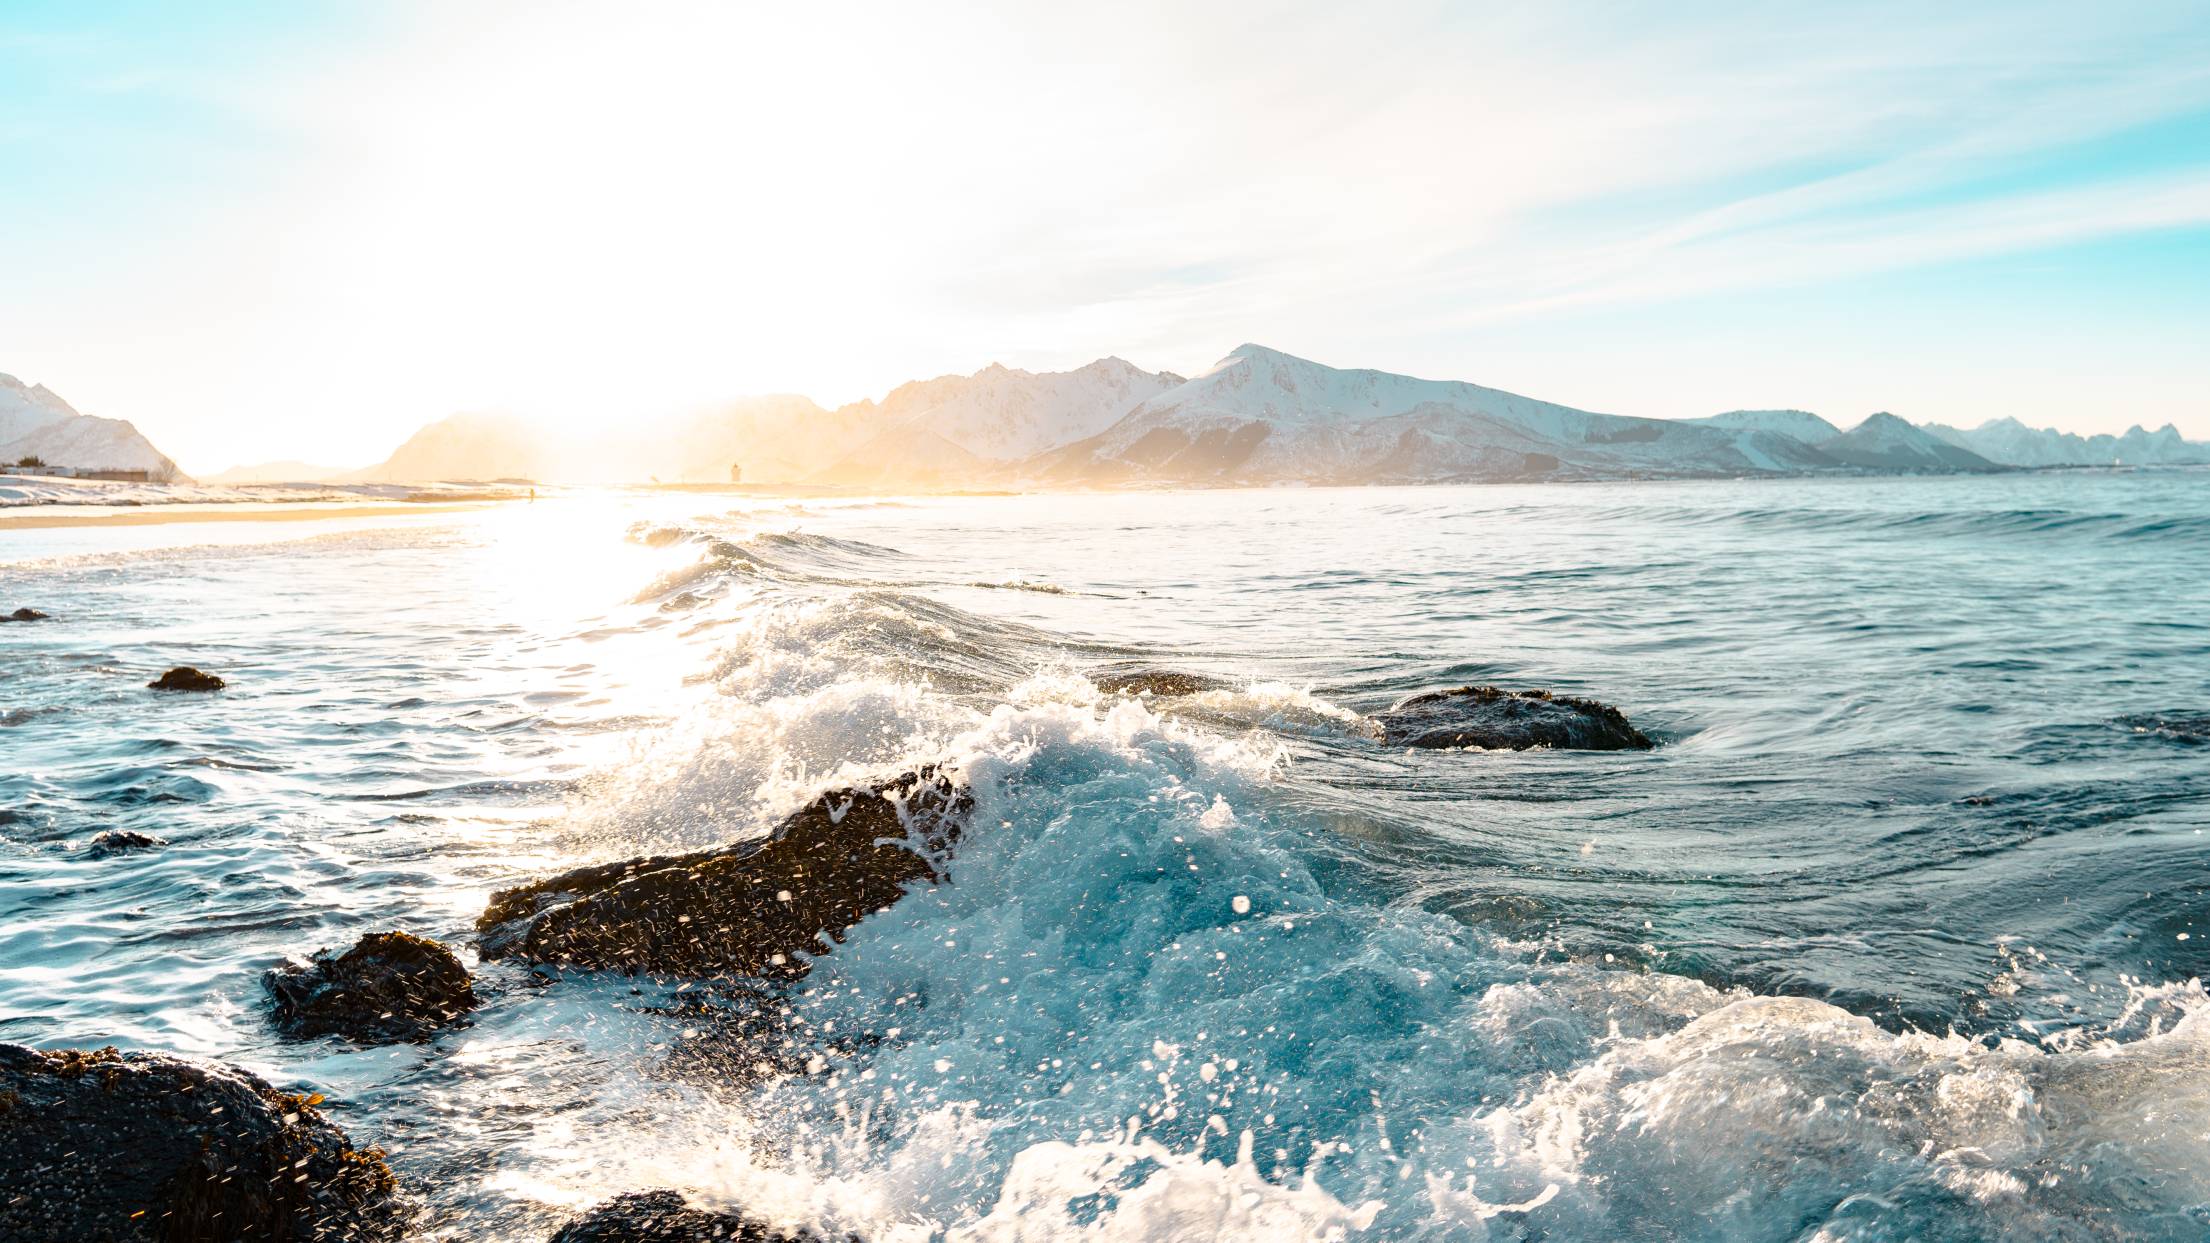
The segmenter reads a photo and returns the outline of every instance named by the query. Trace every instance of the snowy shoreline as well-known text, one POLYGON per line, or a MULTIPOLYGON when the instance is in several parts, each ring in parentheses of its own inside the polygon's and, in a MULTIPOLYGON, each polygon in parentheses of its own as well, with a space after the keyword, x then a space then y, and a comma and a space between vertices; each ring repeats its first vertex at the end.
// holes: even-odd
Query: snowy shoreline
POLYGON ((0 474, 0 510, 38 506, 124 507, 193 504, 295 504, 305 502, 447 502, 508 499, 529 496, 533 490, 527 485, 467 482, 418 484, 264 484, 227 486, 106 481, 51 476, 0 474))

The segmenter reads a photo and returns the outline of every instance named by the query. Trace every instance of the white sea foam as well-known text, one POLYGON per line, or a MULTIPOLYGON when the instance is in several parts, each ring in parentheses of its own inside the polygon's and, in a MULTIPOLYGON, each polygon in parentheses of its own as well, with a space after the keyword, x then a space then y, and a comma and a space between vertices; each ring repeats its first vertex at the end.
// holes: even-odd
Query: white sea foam
MULTIPOLYGON (((809 1071, 746 1093, 740 1127, 706 1128, 669 1180, 776 1217, 892 1239, 1515 1237, 1525 1228, 1579 1237, 1968 1237, 1986 1227, 2053 1238, 2093 1233, 2114 1211, 2181 1229, 2210 1193, 2210 1051, 2200 989, 2142 999, 2159 1014, 2116 1039, 2079 1036, 2066 1048, 1889 1031, 1823 1002, 1723 991, 1686 978, 1560 963, 1439 916, 1333 896, 1308 867, 1278 745, 1048 671, 1023 681, 987 710, 917 683, 856 676, 843 639, 856 627, 937 631, 878 602, 760 611, 723 665, 736 730, 707 757, 649 782, 659 800, 796 798, 840 760, 887 770, 945 762, 973 785, 978 806, 947 885, 919 892, 861 924, 806 982, 796 1013, 826 1043, 809 1071), (896 1033, 871 1046, 836 1046, 837 1033, 896 1033)), ((1204 708, 1288 728, 1356 717, 1290 687, 1207 693, 1204 708)))

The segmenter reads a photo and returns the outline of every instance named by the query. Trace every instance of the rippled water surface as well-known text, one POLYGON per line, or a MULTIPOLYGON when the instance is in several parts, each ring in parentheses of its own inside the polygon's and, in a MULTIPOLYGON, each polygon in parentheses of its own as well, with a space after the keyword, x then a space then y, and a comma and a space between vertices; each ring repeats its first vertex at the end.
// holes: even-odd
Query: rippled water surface
POLYGON ((0 627, 0 1038, 51 1046, 111 1043, 227 1059, 329 1094, 355 1137, 384 1144, 423 1204, 424 1237, 541 1240, 581 1204, 652 1184, 870 1238, 2201 1239, 2210 1229, 2210 1011, 2202 1007, 2210 785, 2210 475, 2073 472, 1991 478, 854 500, 584 492, 455 516, 0 532, 0 611, 31 604, 54 620, 0 627), (474 1021, 421 1048, 283 1041, 269 1029, 260 974, 278 960, 397 926, 465 944, 490 889, 585 861, 752 836, 825 787, 949 763, 979 798, 950 880, 873 917, 781 999, 574 973, 547 986, 488 963, 474 1021), (1565 690, 1615 703, 1660 744, 1649 753, 1394 752, 1363 721, 1411 692, 1472 682, 1565 690), (1083 673, 1128 663, 1215 675, 1227 688, 1178 699, 1099 695, 1083 673), (732 1038, 727 1013, 788 1004, 803 1068, 732 1038), (231 679, 214 697, 159 696, 143 684, 178 662, 231 679), (85 844, 110 827, 164 838, 153 851, 93 859, 85 844))

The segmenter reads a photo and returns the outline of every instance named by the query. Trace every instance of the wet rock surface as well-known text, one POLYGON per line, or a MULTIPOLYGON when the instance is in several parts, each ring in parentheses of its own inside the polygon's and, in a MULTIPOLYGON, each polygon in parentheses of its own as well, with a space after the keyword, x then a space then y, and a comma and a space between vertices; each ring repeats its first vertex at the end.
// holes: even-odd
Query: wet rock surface
POLYGON ((2155 738, 2184 745, 2210 745, 2210 713, 2144 713, 2117 718, 2117 724, 2136 735, 2155 738))
MULTIPOLYGON (((825 1237, 807 1231, 787 1232, 769 1228, 741 1214, 694 1209, 674 1190, 629 1193, 601 1204, 551 1237, 550 1243, 812 1243, 830 1243, 825 1237)), ((856 1236, 844 1236, 841 1243, 857 1243, 856 1236)))
POLYGON ((173 667, 148 685, 150 689, 181 692, 199 692, 221 690, 226 684, 222 678, 190 666, 173 667))
POLYGON ((1416 695, 1373 717, 1385 745, 1427 749, 1463 747, 1520 750, 1540 747, 1595 750, 1650 749, 1653 744, 1616 709, 1598 701, 1557 695, 1541 690, 1507 691, 1491 686, 1470 686, 1416 695))
POLYGON ((49 619, 49 615, 39 610, 27 607, 20 607, 9 613, 0 614, 0 623, 9 622, 29 622, 49 619))
POLYGON ((357 1149, 313 1107, 318 1099, 284 1094, 244 1071, 148 1053, 119 1054, 113 1049, 46 1052, 0 1043, 0 1238, 15 1243, 266 1241, 346 1240, 375 1243, 402 1238, 402 1203, 379 1151, 357 1149))
POLYGON ((1163 697, 1180 697, 1228 687, 1228 682, 1208 675, 1151 666, 1125 665, 1107 667, 1091 671, 1087 676, 1100 690, 1109 693, 1163 697))
POLYGON ((935 861, 951 848, 971 798, 940 772, 925 768, 870 789, 841 790, 821 796, 783 821, 768 838, 682 855, 648 857, 588 867, 495 894, 477 925, 485 959, 510 957, 562 966, 700 976, 729 975, 796 979, 852 925, 899 900, 909 883, 938 881, 935 861))
POLYGON ((334 1033, 365 1044, 423 1042, 473 1008, 478 1002, 469 973, 452 951, 435 941, 401 932, 367 934, 341 956, 324 951, 303 963, 288 963, 268 972, 264 981, 275 1002, 274 1021, 280 1030, 298 1039, 334 1033))
POLYGON ((102 858, 154 849, 167 844, 163 839, 132 830, 107 830, 96 835, 87 846, 86 853, 90 858, 102 858))

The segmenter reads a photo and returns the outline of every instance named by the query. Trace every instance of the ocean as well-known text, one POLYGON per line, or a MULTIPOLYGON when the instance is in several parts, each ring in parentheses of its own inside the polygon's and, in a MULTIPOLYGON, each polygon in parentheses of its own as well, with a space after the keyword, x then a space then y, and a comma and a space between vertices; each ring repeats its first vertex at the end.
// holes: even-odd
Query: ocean
POLYGON ((868 1239, 2201 1239, 2210 1233, 2210 894, 2210 474, 2181 470, 1919 478, 851 499, 578 490, 473 511, 339 520, 0 531, 0 612, 30 605, 52 620, 0 626, 0 1039, 53 1048, 113 1044, 229 1061, 314 1092, 356 1140, 385 1146, 432 1239, 542 1240, 583 1205, 648 1186, 868 1239), (755 837, 817 793, 936 764, 960 775, 976 807, 945 878, 863 921, 799 983, 753 991, 472 960, 486 1004, 424 1046, 278 1037, 260 976, 280 960, 398 927, 466 948, 491 890, 586 862, 755 837), (1613 703, 1658 744, 1647 752, 1402 751, 1377 742, 1366 718, 1416 691, 1471 684, 1550 689, 1613 703), (1086 675, 1134 666, 1216 679, 1192 696, 1103 694, 1086 675), (750 1047, 744 1010, 786 1008, 797 1061, 750 1047), (144 683, 178 663, 229 679, 214 696, 159 695, 144 683), (160 849, 93 858, 88 840, 114 828, 160 837, 160 849))

